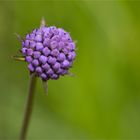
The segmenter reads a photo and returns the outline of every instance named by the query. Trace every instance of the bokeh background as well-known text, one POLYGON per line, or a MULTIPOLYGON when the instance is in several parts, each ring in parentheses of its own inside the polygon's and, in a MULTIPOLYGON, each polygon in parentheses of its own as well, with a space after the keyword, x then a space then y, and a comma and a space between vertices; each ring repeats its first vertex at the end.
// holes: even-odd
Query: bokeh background
POLYGON ((29 129, 28 136, 28 140, 79 140, 102 139, 140 139, 140 0, 128 0, 130 1, 120 0, 71 0, 67 1, 61 0, 52 0, 48 1, 36 0, 15 1, 11 0, 0 0, 0 140, 13 140, 18 138, 21 126, 29 79, 29 73, 25 62, 18 62, 11 59, 12 55, 16 54, 21 47, 21 45, 14 35, 15 32, 24 37, 26 33, 39 26, 42 16, 44 16, 48 26, 55 25, 58 27, 62 27, 71 33, 72 38, 77 42, 77 57, 71 72, 76 75, 73 77, 67 76, 63 77, 56 81, 49 81, 49 92, 47 97, 44 92, 41 80, 38 79, 35 98, 35 104, 29 129))

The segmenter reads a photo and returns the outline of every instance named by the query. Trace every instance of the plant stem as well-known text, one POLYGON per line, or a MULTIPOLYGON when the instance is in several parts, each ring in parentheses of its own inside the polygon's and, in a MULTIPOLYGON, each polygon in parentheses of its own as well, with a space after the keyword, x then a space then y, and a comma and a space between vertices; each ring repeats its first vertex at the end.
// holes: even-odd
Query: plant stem
POLYGON ((36 78, 35 74, 31 74, 30 79, 29 87, 27 99, 25 107, 24 118, 23 117, 23 122, 20 135, 20 140, 25 140, 26 138, 28 128, 29 124, 32 111, 33 105, 34 94, 35 92, 36 78))

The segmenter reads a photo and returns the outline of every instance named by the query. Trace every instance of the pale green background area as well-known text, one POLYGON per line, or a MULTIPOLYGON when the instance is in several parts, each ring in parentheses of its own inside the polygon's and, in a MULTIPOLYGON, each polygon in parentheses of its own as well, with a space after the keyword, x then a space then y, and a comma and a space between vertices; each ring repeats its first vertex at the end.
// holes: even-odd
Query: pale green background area
POLYGON ((18 138, 21 126, 25 100, 26 100, 29 76, 26 63, 13 61, 11 58, 12 55, 17 53, 21 46, 21 45, 14 35, 15 32, 24 37, 26 33, 39 26, 41 17, 44 16, 48 26, 55 25, 58 27, 62 27, 71 33, 73 40, 77 41, 77 57, 73 67, 71 70, 76 76, 75 77, 65 76, 56 81, 49 81, 49 87, 48 96, 46 96, 43 89, 41 79, 38 80, 37 85, 35 99, 35 104, 29 129, 28 138, 30 140, 80 140, 103 139, 140 139, 140 1, 102 0, 97 1, 92 0, 88 1, 88 0, 83 1, 79 0, 59 1, 54 0, 50 1, 35 0, 27 1, 11 1, 13 0, 5 1, 0 1, 0 140, 13 140, 18 138))

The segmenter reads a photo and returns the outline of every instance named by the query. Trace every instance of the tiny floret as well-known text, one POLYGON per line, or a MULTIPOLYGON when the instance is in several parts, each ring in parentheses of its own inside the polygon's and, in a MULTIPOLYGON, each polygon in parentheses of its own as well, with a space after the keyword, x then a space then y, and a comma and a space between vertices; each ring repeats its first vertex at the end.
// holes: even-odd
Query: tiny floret
POLYGON ((62 28, 58 28, 54 26, 49 26, 51 27, 46 26, 42 26, 41 28, 35 29, 30 33, 26 35, 26 37, 22 42, 22 47, 21 51, 24 56, 26 61, 28 64, 28 68, 31 73, 36 73, 42 80, 46 81, 50 79, 58 79, 59 77, 64 75, 68 73, 69 69, 72 65, 74 60, 75 60, 76 55, 75 50, 75 44, 70 36, 70 34, 63 29, 62 28))

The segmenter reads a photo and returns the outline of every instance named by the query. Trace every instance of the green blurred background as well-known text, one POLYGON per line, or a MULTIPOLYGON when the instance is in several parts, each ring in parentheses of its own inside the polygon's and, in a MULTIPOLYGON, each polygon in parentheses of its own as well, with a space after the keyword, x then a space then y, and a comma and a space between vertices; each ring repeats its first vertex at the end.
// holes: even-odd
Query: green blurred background
POLYGON ((71 33, 72 38, 77 42, 77 57, 74 66, 71 70, 76 76, 75 77, 65 76, 56 81, 49 81, 49 95, 46 96, 43 89, 41 80, 38 79, 35 98, 35 104, 29 129, 28 139, 34 140, 79 140, 102 139, 140 139, 140 1, 103 0, 95 1, 70 0, 68 1, 60 0, 43 1, 36 0, 24 1, 0 0, 0 140, 13 140, 18 138, 21 126, 29 79, 29 74, 26 63, 22 62, 17 62, 11 59, 11 55, 16 54, 21 47, 21 45, 14 35, 15 32, 24 37, 26 33, 39 26, 42 16, 44 16, 48 26, 55 25, 58 27, 62 27, 71 33))

